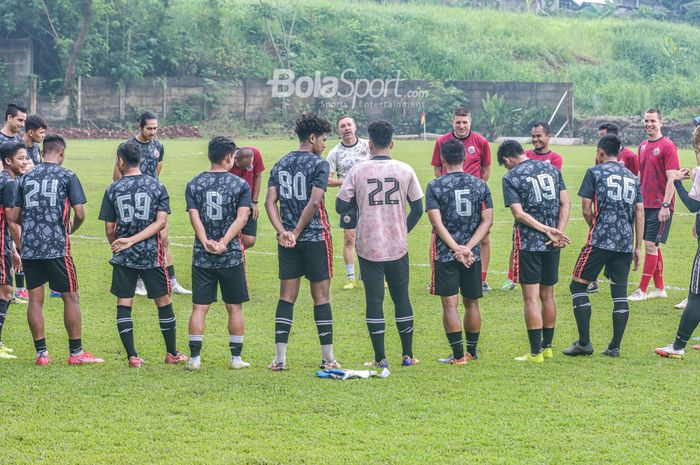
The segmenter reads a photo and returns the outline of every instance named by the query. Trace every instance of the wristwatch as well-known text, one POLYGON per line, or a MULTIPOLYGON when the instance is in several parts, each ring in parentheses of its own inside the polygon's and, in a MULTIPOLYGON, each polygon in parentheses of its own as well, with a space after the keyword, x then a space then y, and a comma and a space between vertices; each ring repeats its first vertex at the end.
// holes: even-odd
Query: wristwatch
POLYGON ((662 205, 663 208, 670 208, 670 203, 668 202, 663 202, 662 205))

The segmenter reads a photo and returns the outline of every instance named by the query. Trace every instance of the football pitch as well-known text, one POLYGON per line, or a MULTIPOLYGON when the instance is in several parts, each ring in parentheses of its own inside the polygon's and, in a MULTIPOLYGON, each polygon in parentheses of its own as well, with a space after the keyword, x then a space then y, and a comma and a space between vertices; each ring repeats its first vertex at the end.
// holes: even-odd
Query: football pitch
MULTIPOLYGON (((601 292, 592 296, 591 337, 597 353, 590 357, 566 358, 560 351, 577 338, 569 291, 570 275, 587 231, 576 192, 595 155, 593 147, 554 147, 564 158, 564 178, 573 204, 567 233, 574 243, 562 252, 557 298, 558 318, 554 341, 555 357, 540 365, 516 363, 512 358, 528 351, 520 290, 498 291, 506 277, 513 218, 503 206, 500 180, 506 169, 497 165, 494 152, 490 184, 495 204, 490 283, 496 290, 482 298, 481 360, 460 367, 436 363, 450 352, 443 329, 440 300, 426 292, 430 276, 428 253, 431 227, 425 215, 410 235, 411 295, 415 317, 414 355, 422 362, 414 367, 400 368, 400 345, 388 292, 385 299, 387 355, 392 375, 387 379, 334 381, 315 378, 320 352, 307 282, 303 284, 296 306, 288 353, 289 371, 277 373, 265 369, 274 356, 274 315, 278 294, 276 240, 265 213, 261 211, 257 245, 246 254, 251 301, 244 305, 246 328, 243 358, 253 364, 249 370, 230 371, 226 311, 220 301, 209 312, 199 373, 162 363, 165 351, 153 302, 137 296, 133 313, 136 348, 147 363, 140 369, 129 369, 115 325, 116 300, 109 292, 111 278, 110 253, 98 215, 102 194, 110 181, 118 141, 69 141, 65 166, 78 173, 88 197, 86 222, 71 240, 80 285, 85 349, 106 360, 101 366, 69 367, 60 299, 46 299, 47 341, 54 363, 45 367, 34 366, 34 351, 23 305, 10 306, 2 340, 15 350, 18 360, 0 360, 0 463, 84 464, 95 463, 173 463, 196 464, 231 463, 423 463, 554 464, 577 463, 686 463, 697 458, 696 428, 700 399, 692 390, 700 381, 700 353, 687 353, 685 360, 662 360, 652 349, 672 342, 681 313, 672 306, 685 297, 696 243, 690 232, 694 219, 679 202, 664 257, 669 299, 631 303, 629 322, 618 360, 599 356, 612 335, 610 287, 601 282, 601 292)), ((207 169, 206 140, 163 140, 166 149, 162 176, 171 198, 170 233, 178 280, 189 288, 193 234, 185 211, 184 186, 195 174, 207 169)), ((331 289, 336 358, 347 368, 358 368, 373 355, 365 323, 363 288, 343 291, 342 233, 333 207, 337 188, 329 188, 326 199, 333 229, 336 274, 331 289)), ((396 141, 393 156, 413 165, 424 189, 431 176, 432 141, 396 141)), ((298 146, 295 140, 236 141, 260 147, 266 164, 260 209, 270 168, 280 156, 298 146)), ((180 350, 189 354, 186 329, 192 303, 188 296, 174 296, 180 350)), ((681 166, 695 166, 691 150, 681 150, 681 166)), ((641 271, 631 273, 630 282, 638 283, 641 271)), ((336 141, 329 140, 325 155, 336 141)))

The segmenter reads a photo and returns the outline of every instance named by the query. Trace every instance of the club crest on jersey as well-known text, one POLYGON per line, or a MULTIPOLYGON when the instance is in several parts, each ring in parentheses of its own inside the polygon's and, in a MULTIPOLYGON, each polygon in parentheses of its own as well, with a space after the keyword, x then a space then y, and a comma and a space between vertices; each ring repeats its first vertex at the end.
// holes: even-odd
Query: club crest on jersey
POLYGON ((653 151, 653 155, 656 156, 658 156, 660 154, 660 150, 659 148, 655 148, 653 151))
POLYGON ((476 151, 474 146, 469 146, 467 150, 469 154, 472 154, 473 155, 476 151))
POLYGON ((154 149, 153 153, 153 157, 155 158, 159 158, 160 154, 159 150, 158 149, 154 149))

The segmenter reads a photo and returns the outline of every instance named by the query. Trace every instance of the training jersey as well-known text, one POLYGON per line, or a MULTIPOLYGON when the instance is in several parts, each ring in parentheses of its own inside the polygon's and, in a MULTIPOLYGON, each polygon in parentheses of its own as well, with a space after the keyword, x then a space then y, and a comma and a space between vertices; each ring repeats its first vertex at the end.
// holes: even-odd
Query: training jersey
POLYGON ((545 162, 550 163, 555 167, 561 172, 563 165, 563 160, 561 155, 551 150, 543 154, 538 153, 534 149, 526 150, 525 154, 528 158, 545 162))
MULTIPOLYGON (((454 132, 450 132, 437 139, 434 147, 431 164, 436 167, 442 166, 441 157, 441 147, 444 142, 454 139, 459 140, 464 145, 465 151, 465 159, 463 163, 463 171, 476 177, 481 179, 481 168, 491 166, 491 158, 490 147, 486 138, 475 132, 471 131, 469 135, 465 138, 461 139, 455 136, 454 132)), ((443 166, 441 173, 443 176, 446 172, 443 166)))
POLYGON ((643 202, 640 183, 637 177, 629 170, 615 161, 599 164, 587 170, 578 194, 580 197, 592 200, 594 205, 594 219, 588 235, 587 243, 601 249, 628 253, 633 251, 635 211, 635 204, 643 202))
POLYGON ((15 206, 22 208, 21 221, 21 259, 52 259, 70 255, 69 225, 70 221, 70 207, 88 202, 79 179, 75 173, 52 162, 43 162, 19 179, 15 206))
POLYGON ((135 137, 130 137, 127 142, 135 142, 139 145, 141 158, 140 167, 141 174, 156 178, 158 177, 157 172, 157 167, 158 163, 162 162, 164 157, 164 146, 158 140, 154 139, 146 143, 141 142, 135 137))
MULTIPOLYGON (((654 141, 647 140, 641 143, 639 148, 640 176, 642 193, 644 200, 644 208, 657 209, 662 207, 667 181, 666 170, 679 170, 679 158, 675 144, 668 137, 662 137, 654 141)), ((674 205, 675 195, 671 197, 670 210, 674 211, 674 205)))
MULTIPOLYGON (((481 223, 481 210, 493 208, 491 193, 485 182, 467 173, 448 173, 440 177, 432 180, 428 185, 426 191, 426 211, 433 210, 440 210, 443 225, 458 244, 465 245, 471 238, 481 223)), ((451 250, 436 233, 431 253, 436 261, 447 262, 454 260, 454 256, 451 250)), ((481 244, 479 244, 472 249, 475 261, 480 261, 481 244)))
MULTIPOLYGON (((170 213, 168 192, 161 182, 152 177, 141 174, 124 176, 109 186, 104 194, 98 218, 103 221, 116 223, 116 238, 131 237, 142 231, 155 222, 158 212, 162 211, 170 213)), ((134 269, 147 269, 165 266, 164 253, 159 232, 127 249, 113 253, 110 263, 134 269)))
POLYGON ((419 181, 412 167, 404 162, 394 160, 387 156, 376 156, 368 160, 354 165, 348 173, 338 193, 338 199, 347 202, 356 201, 358 210, 356 241, 356 248, 359 256, 369 261, 380 262, 398 260, 408 253, 406 210, 407 203, 422 199, 423 193, 419 181))
POLYGON ((260 150, 258 148, 250 146, 240 147, 239 150, 248 149, 252 150, 254 155, 251 166, 245 169, 237 167, 234 163, 230 170, 231 173, 245 180, 248 184, 252 193, 254 179, 255 175, 264 171, 265 169, 260 150))
POLYGON ((13 242, 9 227, 9 224, 5 212, 5 208, 13 208, 15 203, 17 188, 17 183, 6 169, 0 172, 0 251, 5 256, 12 256, 13 242))
POLYGON ((27 149, 27 155, 32 161, 35 166, 39 165, 42 162, 41 157, 41 153, 40 148, 38 143, 34 143, 32 146, 28 146, 27 149))
MULTIPOLYGON (((328 162, 312 152, 293 151, 282 157, 272 168, 267 188, 274 187, 278 195, 280 215, 285 231, 294 231, 304 209, 310 200, 312 189, 315 187, 326 191, 328 182, 329 170, 328 162)), ((297 241, 304 241, 317 242, 324 241, 330 233, 330 228, 324 200, 321 204, 309 223, 297 238, 297 241)))
MULTIPOLYGON (((246 181, 228 172, 203 172, 191 180, 186 186, 185 195, 187 210, 197 210, 208 239, 217 241, 223 238, 230 227, 236 219, 238 208, 243 207, 251 207, 251 189, 246 181)), ((239 238, 235 238, 229 243, 225 252, 221 254, 213 254, 207 251, 195 234, 192 264, 204 268, 230 268, 240 265, 243 261, 243 252, 239 238)))
POLYGON ((350 168, 355 164, 359 162, 368 160, 370 157, 369 143, 365 140, 358 137, 356 143, 350 146, 346 146, 341 142, 336 145, 329 153, 327 160, 329 164, 330 173, 336 173, 338 179, 343 180, 346 176, 350 168))
MULTIPOLYGON (((550 163, 528 159, 518 164, 504 175, 502 182, 505 207, 508 207, 513 204, 520 203, 524 211, 541 223, 550 227, 557 227, 558 223, 560 207, 560 192, 566 189, 561 173, 550 163)), ((549 241, 547 235, 515 221, 514 233, 515 247, 520 250, 535 251, 555 251, 554 247, 545 243, 549 241)))
POLYGON ((12 140, 14 140, 21 143, 25 143, 24 142, 23 138, 19 135, 15 135, 9 136, 5 134, 0 131, 0 147, 6 142, 12 140))

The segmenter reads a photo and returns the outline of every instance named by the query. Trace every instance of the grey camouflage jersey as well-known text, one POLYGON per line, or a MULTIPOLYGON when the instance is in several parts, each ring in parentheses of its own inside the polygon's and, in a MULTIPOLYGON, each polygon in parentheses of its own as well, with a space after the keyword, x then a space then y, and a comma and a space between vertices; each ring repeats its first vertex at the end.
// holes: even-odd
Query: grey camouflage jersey
POLYGON ((15 206, 22 208, 21 223, 22 231, 21 258, 26 259, 52 259, 70 255, 69 225, 70 219, 70 207, 87 202, 83 189, 77 176, 73 172, 54 163, 44 162, 23 176, 18 182, 18 188, 15 206))
POLYGON ((0 146, 1 146, 6 142, 10 140, 14 140, 18 142, 24 143, 24 142, 23 138, 19 135, 18 134, 11 136, 9 136, 5 134, 0 131, 0 146))
POLYGON ((41 156, 41 151, 39 145, 40 144, 35 143, 31 146, 27 148, 27 153, 29 158, 31 159, 35 166, 36 166, 42 163, 41 156))
MULTIPOLYGON (((237 212, 240 207, 251 207, 250 187, 246 181, 228 172, 203 172, 191 180, 186 187, 185 194, 187 210, 197 210, 201 221, 205 228, 207 239, 218 240, 224 237, 226 233, 237 217, 237 212)), ((212 254, 207 251, 195 235, 193 254, 193 265, 204 268, 231 268, 239 265, 244 261, 242 246, 238 237, 229 243, 225 252, 221 254, 212 254)))
POLYGON ((587 243, 599 248, 613 251, 631 253, 633 249, 635 212, 635 204, 643 203, 640 183, 638 178, 628 169, 616 162, 606 162, 588 169, 585 175, 578 196, 592 200, 594 205, 594 215, 593 224, 589 232, 587 243))
POLYGON ((136 142, 140 147, 141 158, 140 169, 142 174, 156 178, 158 177, 157 172, 157 167, 158 163, 163 161, 164 155, 164 146, 158 140, 154 139, 147 143, 142 143, 135 137, 131 137, 128 141, 136 142))
MULTIPOLYGON (((566 189, 561 173, 551 164, 537 160, 529 159, 518 164, 504 175, 502 182, 505 207, 518 203, 522 205, 523 210, 544 225, 551 227, 557 227, 560 208, 560 192, 566 189)), ((520 250, 535 251, 553 251, 557 248, 545 244, 550 240, 546 235, 523 224, 516 222, 514 234, 516 247, 520 250)))
POLYGON ((11 208, 14 207, 17 190, 17 184, 10 174, 7 170, 3 170, 0 174, 0 249, 3 255, 8 256, 12 255, 13 242, 5 212, 5 207, 11 208))
MULTIPOLYGON (((116 223, 116 238, 130 237, 144 230, 156 220, 157 213, 161 211, 170 213, 169 204, 169 195, 163 184, 153 177, 144 175, 123 176, 107 188, 103 197, 99 215, 99 220, 116 223)), ((165 266, 164 252, 159 232, 149 238, 135 244, 129 248, 113 254, 110 263, 135 269, 147 269, 165 266)))
MULTIPOLYGON (((448 173, 431 181, 427 186, 426 195, 426 211, 439 209, 443 224, 458 244, 465 245, 471 238, 481 223, 481 210, 493 208, 493 204, 489 188, 484 181, 464 172, 448 173)), ((436 233, 434 247, 434 254, 435 260, 446 262, 454 260, 453 253, 436 233)), ((476 260, 479 261, 481 257, 481 248, 479 243, 472 251, 476 260)))
POLYGON ((356 143, 351 146, 346 146, 341 142, 336 145, 329 153, 327 160, 329 163, 329 171, 336 174, 338 179, 344 179, 350 169, 353 165, 362 161, 369 160, 370 156, 369 146, 366 140, 358 138, 356 143))
MULTIPOLYGON (((294 151, 284 156, 275 164, 270 173, 268 188, 274 187, 278 193, 280 216, 286 231, 294 230, 304 209, 310 200, 312 189, 316 187, 326 191, 329 173, 329 163, 314 153, 294 151)), ((321 242, 331 233, 324 201, 316 213, 296 240, 300 241, 321 242)))

